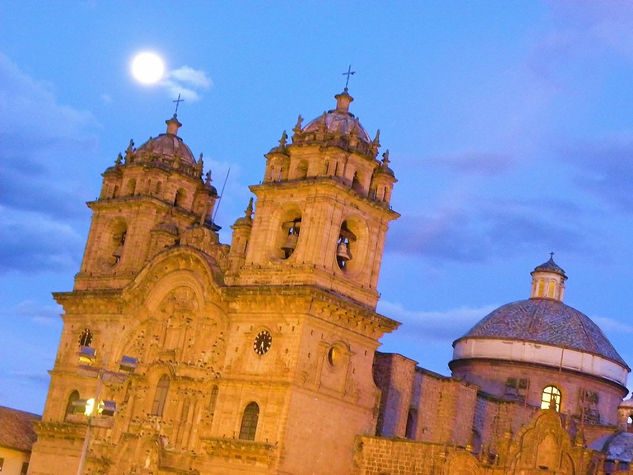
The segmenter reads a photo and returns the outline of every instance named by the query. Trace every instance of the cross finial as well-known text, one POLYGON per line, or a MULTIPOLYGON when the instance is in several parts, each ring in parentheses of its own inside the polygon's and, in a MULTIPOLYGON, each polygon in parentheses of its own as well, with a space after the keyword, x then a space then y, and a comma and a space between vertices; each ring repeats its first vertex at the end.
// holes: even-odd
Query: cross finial
POLYGON ((550 252, 550 259, 553 260, 553 258, 554 252, 550 252))
POLYGON ((350 76, 355 74, 355 71, 351 71, 351 65, 349 65, 348 68, 347 72, 342 73, 342 75, 347 75, 345 87, 345 91, 347 91, 349 82, 350 76))
POLYGON ((184 99, 181 99, 181 94, 179 93, 177 99, 172 101, 172 102, 176 103, 176 105, 174 115, 175 117, 177 114, 177 112, 179 105, 180 102, 184 102, 184 99))

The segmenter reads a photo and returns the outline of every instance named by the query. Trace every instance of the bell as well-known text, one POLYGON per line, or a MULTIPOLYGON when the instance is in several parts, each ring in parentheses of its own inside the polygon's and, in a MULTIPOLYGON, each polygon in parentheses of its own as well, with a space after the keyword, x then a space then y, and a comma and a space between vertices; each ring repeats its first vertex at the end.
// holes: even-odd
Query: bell
POLYGON ((350 252, 349 251, 349 247, 347 242, 340 242, 337 247, 337 258, 341 261, 346 261, 351 259, 352 257, 350 252))
POLYGON ((287 255, 287 258, 294 251, 297 245, 298 238, 298 234, 292 233, 288 235, 286 241, 281 247, 281 249, 285 251, 287 255))
POLYGON ((123 250, 123 245, 119 245, 115 250, 112 255, 116 258, 121 258, 123 250))

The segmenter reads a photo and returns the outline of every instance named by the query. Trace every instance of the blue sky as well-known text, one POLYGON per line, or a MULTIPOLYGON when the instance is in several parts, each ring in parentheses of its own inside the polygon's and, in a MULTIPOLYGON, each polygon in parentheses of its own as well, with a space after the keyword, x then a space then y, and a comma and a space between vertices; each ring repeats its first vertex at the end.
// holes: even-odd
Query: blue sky
POLYGON ((625 360, 633 365, 633 299, 633 6, 627 2, 528 1, 322 2, 69 2, 0 2, 0 52, 0 361, 0 404, 41 413, 62 324, 50 291, 71 291, 91 218, 85 202, 98 196, 102 173, 133 138, 137 144, 164 131, 177 91, 184 91, 186 100, 179 108, 180 134, 196 155, 202 152, 219 188, 230 166, 231 174, 216 220, 223 228, 221 240, 230 243, 230 225, 241 215, 250 195, 247 186, 262 180, 265 154, 302 114, 308 121, 334 106, 333 95, 341 91, 348 63, 356 73, 350 80, 351 108, 372 137, 378 128, 398 179, 391 204, 403 215, 390 229, 381 275, 379 311, 403 323, 401 329, 383 339, 383 350, 402 353, 430 369, 447 375, 452 342, 495 307, 529 297, 530 271, 552 252, 569 277, 565 302, 596 320, 625 360), (160 86, 140 86, 128 73, 132 55, 147 48, 163 55, 171 78, 160 86))

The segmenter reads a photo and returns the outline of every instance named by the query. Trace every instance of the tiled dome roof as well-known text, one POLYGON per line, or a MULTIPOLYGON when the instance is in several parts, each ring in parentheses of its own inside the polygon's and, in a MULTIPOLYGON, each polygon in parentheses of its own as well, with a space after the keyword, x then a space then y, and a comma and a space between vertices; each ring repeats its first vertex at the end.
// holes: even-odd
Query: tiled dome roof
POLYGON ((461 338, 455 341, 474 338, 481 339, 508 339, 534 342, 567 348, 598 355, 628 367, 600 329, 591 319, 579 311, 559 301, 551 299, 534 298, 507 304, 495 310, 486 316, 461 338))
POLYGON ((293 131, 292 144, 299 145, 317 144, 321 146, 336 146, 375 159, 379 145, 378 134, 373 141, 360 123, 359 119, 349 112, 349 106, 353 99, 346 89, 341 93, 336 95, 337 108, 324 113, 310 122, 303 128, 301 128, 301 115, 293 131))
POLYGON ((172 162, 177 155, 183 163, 189 165, 195 165, 196 161, 189 147, 185 144, 181 138, 174 134, 165 133, 149 140, 138 148, 136 152, 140 156, 143 152, 147 152, 153 157, 160 157, 172 162))
POLYGON ((354 115, 348 112, 344 112, 337 110, 330 110, 307 124, 303 131, 305 133, 315 132, 323 129, 330 133, 346 136, 352 133, 357 133, 359 139, 367 144, 372 142, 367 132, 354 115))

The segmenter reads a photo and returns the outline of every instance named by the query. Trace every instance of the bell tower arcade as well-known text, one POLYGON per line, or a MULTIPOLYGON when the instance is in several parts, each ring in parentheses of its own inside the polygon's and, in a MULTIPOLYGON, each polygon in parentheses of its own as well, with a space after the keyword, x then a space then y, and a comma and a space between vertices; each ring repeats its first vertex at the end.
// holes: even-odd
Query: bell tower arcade
POLYGON ((379 132, 371 139, 356 117, 348 109, 353 99, 346 89, 336 96, 336 108, 323 114, 304 126, 300 115, 294 128, 291 143, 287 143, 287 133, 283 133, 278 145, 266 155, 266 169, 263 182, 250 188, 257 197, 256 211, 244 264, 232 282, 242 285, 260 284, 274 276, 278 284, 312 285, 341 294, 369 308, 375 308, 379 296, 376 289, 388 223, 399 216, 390 206, 391 192, 396 179, 389 165, 389 152, 384 152, 382 161, 378 160, 379 132))

